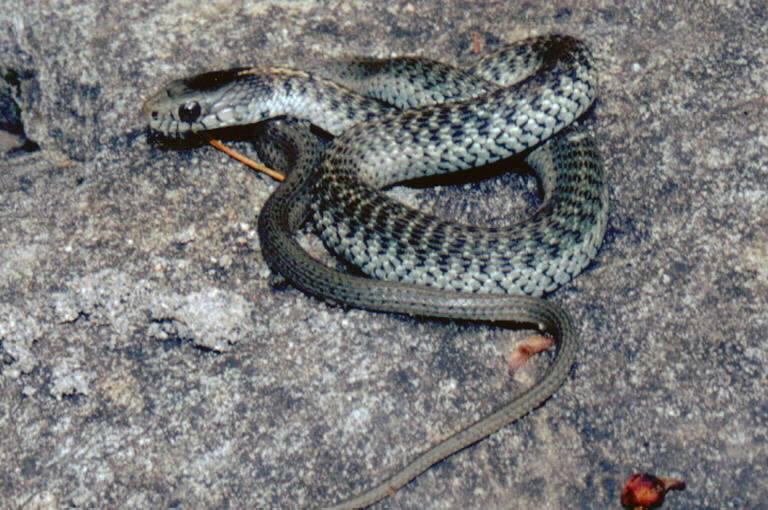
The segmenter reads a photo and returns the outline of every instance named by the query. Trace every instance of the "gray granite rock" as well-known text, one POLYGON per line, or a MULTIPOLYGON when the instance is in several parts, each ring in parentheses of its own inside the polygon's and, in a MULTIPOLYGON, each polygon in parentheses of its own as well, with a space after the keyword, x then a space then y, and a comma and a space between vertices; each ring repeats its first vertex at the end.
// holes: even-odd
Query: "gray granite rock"
MULTIPOLYGON (((603 84, 592 120, 611 180, 611 217, 605 243, 593 267, 551 298, 574 313, 584 344, 569 383, 533 414, 439 464, 376 508, 616 508, 623 479, 634 471, 650 471, 687 480, 688 491, 668 495, 665 508, 766 508, 768 451, 768 129, 768 9, 763 2, 547 2, 363 2, 359 1, 153 2, 39 1, 7 0, 0 16, 0 67, 22 78, 14 96, 32 152, 15 150, 0 157, 0 466, 2 508, 305 508, 331 503, 381 478, 448 433, 462 420, 480 417, 526 385, 506 378, 503 357, 516 335, 490 326, 431 321, 333 307, 293 290, 272 290, 254 230, 258 209, 275 186, 206 146, 173 152, 148 143, 139 105, 166 80, 205 70, 268 63, 299 67, 337 56, 419 54, 458 64, 471 62, 473 37, 486 48, 534 34, 565 32, 589 41, 597 56, 603 84)), ((393 192, 411 203, 474 222, 521 214, 508 210, 533 184, 512 175, 487 182, 393 192)), ((533 362, 531 380, 544 359, 533 362)))

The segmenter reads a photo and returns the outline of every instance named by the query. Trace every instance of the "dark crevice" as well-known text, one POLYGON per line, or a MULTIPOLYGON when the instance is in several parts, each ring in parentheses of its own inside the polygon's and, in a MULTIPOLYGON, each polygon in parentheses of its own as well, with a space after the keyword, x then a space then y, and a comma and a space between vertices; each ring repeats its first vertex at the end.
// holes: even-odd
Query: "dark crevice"
POLYGON ((21 95, 22 81, 35 78, 31 71, 21 71, 4 68, 0 70, 2 77, 0 84, 0 152, 8 154, 36 152, 40 148, 38 144, 27 137, 25 131, 21 116, 21 107, 15 99, 21 95))

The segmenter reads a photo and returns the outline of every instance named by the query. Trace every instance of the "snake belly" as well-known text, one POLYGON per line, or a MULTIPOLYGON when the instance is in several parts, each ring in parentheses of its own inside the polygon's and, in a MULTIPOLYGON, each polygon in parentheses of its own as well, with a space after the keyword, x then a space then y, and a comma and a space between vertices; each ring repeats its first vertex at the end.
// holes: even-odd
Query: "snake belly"
POLYGON ((244 68, 214 72, 172 82, 145 103, 144 110, 151 128, 170 137, 287 116, 305 119, 335 136, 325 151, 307 150, 311 145, 299 131, 276 128, 275 134, 295 149, 295 169, 265 204, 258 222, 263 254, 271 269, 305 292, 350 306, 415 315, 531 324, 553 335, 559 344, 556 357, 541 381, 491 414, 464 428, 408 463, 388 479, 343 502, 337 508, 358 508, 388 496, 434 464, 524 415, 549 397, 564 381, 575 357, 577 342, 570 315, 556 305, 538 298, 576 276, 595 256, 606 228, 608 199, 600 157, 588 132, 575 122, 593 102, 597 81, 586 45, 568 36, 546 36, 513 43, 479 60, 471 69, 459 70, 437 62, 414 58, 380 60, 358 59, 329 66, 330 70, 306 72, 277 68, 244 68), (404 206, 379 190, 401 180, 471 168, 523 153, 538 175, 545 199, 533 217, 505 228, 486 228, 447 221, 404 206), (295 232, 310 213, 326 246, 377 279, 360 277, 327 267, 310 256, 296 241, 295 232))

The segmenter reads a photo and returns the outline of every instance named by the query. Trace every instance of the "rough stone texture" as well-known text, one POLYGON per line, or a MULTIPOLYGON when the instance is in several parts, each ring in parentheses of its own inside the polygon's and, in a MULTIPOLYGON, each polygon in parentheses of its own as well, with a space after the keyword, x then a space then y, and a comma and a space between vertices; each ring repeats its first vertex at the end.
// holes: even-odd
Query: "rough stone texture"
MULTIPOLYGON (((272 290, 255 235, 255 217, 274 185, 209 148, 167 152, 148 144, 139 110, 142 100, 166 80, 204 70, 265 62, 297 66, 333 56, 419 54, 461 64, 470 61, 473 32, 487 47, 533 34, 567 32, 589 41, 598 57, 603 89, 592 118, 611 178, 612 211, 607 238, 594 267, 551 298, 570 309, 580 325, 584 346, 569 383, 537 411, 430 470, 377 508, 616 508, 623 479, 635 470, 685 478, 689 490, 669 495, 665 508, 767 508, 768 424, 768 346, 768 7, 760 0, 655 2, 553 1, 364 2, 360 1, 156 2, 38 1, 5 0, 0 18, 0 68, 18 71, 24 129, 41 151, 13 151, 0 158, 0 466, 2 508, 302 508, 331 503, 383 476, 451 430, 456 421, 482 415, 522 386, 506 379, 502 357, 511 342, 506 330, 475 325, 434 322, 332 307, 292 290, 272 290)), ((400 193, 416 204, 476 220, 506 214, 513 177, 486 183, 400 193)))

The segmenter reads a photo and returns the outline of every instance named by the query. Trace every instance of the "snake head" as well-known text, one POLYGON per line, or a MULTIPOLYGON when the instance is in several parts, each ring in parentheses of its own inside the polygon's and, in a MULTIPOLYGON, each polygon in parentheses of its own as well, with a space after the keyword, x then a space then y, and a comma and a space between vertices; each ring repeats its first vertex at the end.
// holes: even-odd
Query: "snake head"
POLYGON ((253 72, 248 68, 236 68, 228 70, 209 72, 197 75, 190 78, 172 81, 145 102, 142 109, 151 129, 169 137, 181 137, 187 134, 208 130, 239 122, 242 116, 237 109, 222 106, 222 100, 236 85, 240 77, 247 72, 253 72))

